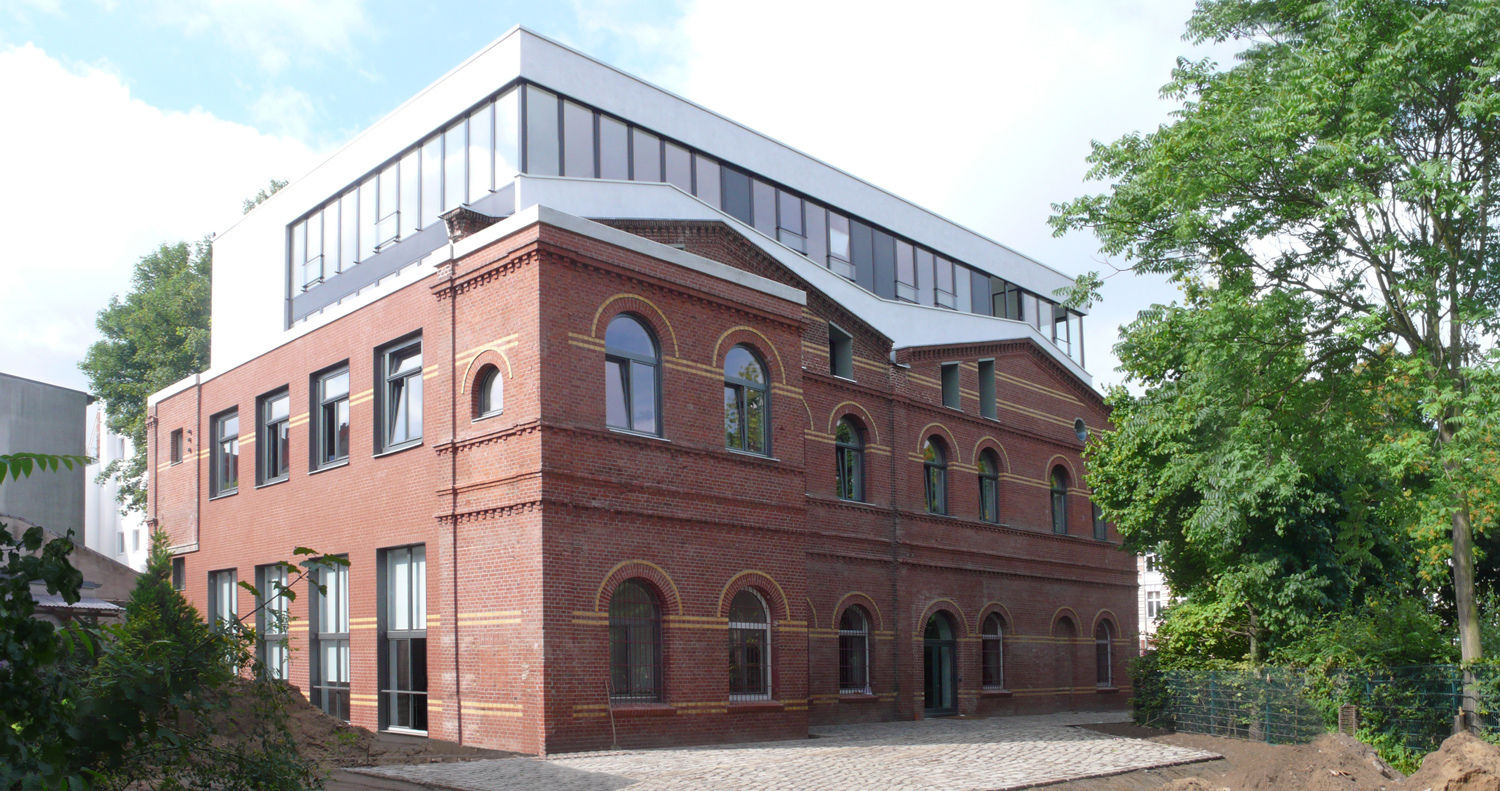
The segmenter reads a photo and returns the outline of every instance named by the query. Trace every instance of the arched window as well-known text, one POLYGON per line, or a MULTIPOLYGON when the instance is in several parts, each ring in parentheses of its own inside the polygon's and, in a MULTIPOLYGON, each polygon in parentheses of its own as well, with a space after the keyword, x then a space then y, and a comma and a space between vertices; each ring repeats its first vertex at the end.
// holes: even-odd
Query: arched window
POLYGON ((485 365, 476 377, 474 394, 475 398, 474 409, 475 420, 498 414, 503 410, 503 378, 498 368, 493 365, 485 365))
POLYGON ((609 427, 660 435, 660 362, 658 346, 652 334, 639 319, 628 314, 620 314, 610 321, 606 333, 606 422, 609 427))
POLYGON ((941 441, 935 437, 930 437, 924 444, 922 451, 924 463, 924 481, 926 510, 930 513, 939 514, 947 514, 946 481, 947 465, 946 454, 941 441))
POLYGON ((982 686, 989 688, 1004 688, 1004 655, 1003 648, 1004 626, 1003 620, 999 613, 991 613, 984 621, 981 633, 981 654, 982 686))
POLYGON ((865 501, 864 483, 863 444, 862 433, 850 418, 845 417, 838 422, 835 435, 836 455, 836 491, 839 498, 844 500, 865 501))
POLYGON ((1068 531, 1067 501, 1068 476, 1063 467, 1058 466, 1053 469, 1051 476, 1051 510, 1054 533, 1065 535, 1068 531))
POLYGON ((999 467, 996 455, 993 450, 985 450, 980 455, 978 462, 979 488, 980 497, 979 508, 980 517, 984 522, 999 522, 998 499, 999 467))
POLYGON ((870 694, 868 638, 868 619, 862 607, 855 605, 846 609, 840 619, 838 627, 839 653, 839 691, 844 694, 870 694))
POLYGON ((769 389, 764 365, 750 348, 742 344, 732 348, 726 357, 724 369, 725 421, 726 444, 728 448, 769 455, 769 389))
POLYGON ((1095 633, 1096 665, 1097 684, 1101 687, 1112 687, 1112 647, 1111 642, 1112 630, 1108 621, 1101 621, 1096 628, 1095 633))
POLYGON ((730 700, 748 700, 769 698, 771 689, 770 674, 770 632, 766 606, 757 592, 748 588, 740 591, 732 600, 729 613, 730 700))
POLYGON ((661 697, 661 664, 660 609, 655 595, 642 580, 633 579, 620 583, 611 598, 609 609, 609 637, 611 681, 610 695, 613 699, 623 701, 658 701, 661 697))

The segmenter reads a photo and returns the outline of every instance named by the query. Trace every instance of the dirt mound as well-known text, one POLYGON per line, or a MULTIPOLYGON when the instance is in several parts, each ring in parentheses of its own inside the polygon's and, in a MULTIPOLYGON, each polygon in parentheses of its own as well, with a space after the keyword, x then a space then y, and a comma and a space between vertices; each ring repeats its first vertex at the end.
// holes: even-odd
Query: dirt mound
POLYGON ((1278 749, 1275 760, 1241 766, 1212 781, 1205 782, 1195 778, 1173 781, 1179 785, 1168 784, 1163 791, 1208 791, 1227 787, 1236 791, 1391 791, 1400 788, 1401 774, 1384 762, 1373 749, 1343 734, 1324 734, 1310 744, 1278 749))
POLYGON ((1440 748, 1424 757, 1419 770, 1408 778, 1402 788, 1408 791, 1500 791, 1500 749, 1467 733, 1459 733, 1445 740, 1440 748))

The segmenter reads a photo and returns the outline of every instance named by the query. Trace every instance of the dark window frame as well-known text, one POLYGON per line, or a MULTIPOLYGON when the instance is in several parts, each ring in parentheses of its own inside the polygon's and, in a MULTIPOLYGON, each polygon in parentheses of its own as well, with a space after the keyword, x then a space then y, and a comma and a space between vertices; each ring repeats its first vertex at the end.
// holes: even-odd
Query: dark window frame
POLYGON ((996 365, 994 359, 982 359, 977 361, 979 402, 980 406, 979 412, 981 417, 993 420, 998 419, 998 409, 996 379, 996 365))
POLYGON ((616 365, 623 374, 620 382, 626 425, 617 425, 609 422, 607 385, 606 394, 605 425, 611 429, 659 437, 664 435, 664 424, 662 412, 662 386, 663 372, 661 343, 651 324, 638 314, 631 312, 623 312, 612 317, 606 328, 605 377, 610 376, 611 366, 616 365), (634 374, 636 365, 645 366, 652 372, 653 390, 652 398, 654 430, 645 430, 636 427, 634 404, 634 374), (651 343, 653 354, 649 357, 626 349, 607 346, 608 327, 623 319, 632 322, 642 330, 651 343))
POLYGON ((286 481, 289 477, 290 465, 290 421, 291 413, 289 387, 283 386, 256 398, 256 471, 257 485, 262 486, 286 481), (284 414, 278 417, 272 412, 278 401, 285 401, 284 414))
POLYGON ((611 702, 626 703, 660 703, 664 695, 662 623, 661 599, 652 585, 642 578, 630 578, 619 583, 612 594, 608 611, 609 693, 611 702), (621 594, 627 592, 634 598, 637 590, 643 595, 637 598, 628 599, 621 594))
POLYGON ((1004 635, 1006 628, 1003 617, 997 612, 992 612, 986 616, 981 629, 981 687, 987 689, 1005 689, 1004 664, 1004 635))
POLYGON ((310 375, 310 402, 314 405, 310 412, 310 436, 316 439, 310 442, 310 464, 313 471, 334 467, 348 462, 352 429, 350 421, 350 373, 348 361, 344 360, 310 375), (328 428, 331 419, 336 424, 341 412, 343 429, 342 448, 337 437, 333 438, 330 452, 328 428), (344 379, 343 394, 330 397, 325 389, 325 384, 342 375, 344 379))
POLYGON ((419 331, 386 344, 376 349, 376 410, 376 428, 375 435, 377 455, 399 451, 422 444, 423 438, 425 399, 422 393, 426 360, 422 343, 422 335, 419 331), (395 439, 392 407, 394 402, 405 401, 407 437, 395 439), (396 374, 392 369, 392 361, 413 351, 418 358, 417 369, 396 374), (413 422, 411 404, 414 392, 418 394, 415 399, 422 402, 422 409, 417 411, 415 422, 416 434, 410 434, 413 422))
POLYGON ((774 686, 772 632, 772 619, 766 598, 757 589, 746 587, 737 592, 731 602, 729 613, 729 700, 734 701, 768 700, 772 698, 774 686), (747 596, 752 598, 762 620, 736 620, 736 614, 746 614, 741 604, 751 601, 747 596))
POLYGON ((1096 677, 1096 685, 1101 688, 1110 688, 1114 687, 1113 674, 1113 648, 1112 644, 1113 628, 1108 620, 1101 620, 1095 629, 1096 677))
POLYGON ((173 590, 181 592, 185 590, 186 586, 186 575, 185 558, 181 556, 174 556, 171 560, 171 579, 173 590))
POLYGON ((738 343, 726 354, 724 369, 726 448, 738 452, 770 457, 772 453, 772 421, 771 384, 765 358, 753 347, 745 343, 738 343), (760 382, 729 372, 728 359, 739 349, 745 350, 759 367, 765 381, 760 382), (751 447, 750 413, 751 395, 759 393, 762 405, 760 449, 751 447), (730 434, 731 410, 736 428, 734 433, 730 434))
POLYGON ((999 463, 997 454, 992 450, 987 449, 981 452, 976 462, 978 472, 979 494, 979 519, 991 523, 999 523, 999 463))
POLYGON ((504 410, 504 379, 499 366, 492 364, 483 365, 475 378, 472 410, 476 421, 500 415, 504 410), (497 385, 499 389, 499 406, 495 404, 497 394, 494 391, 497 385))
POLYGON ((256 651, 262 674, 267 678, 284 681, 290 680, 290 657, 289 640, 291 615, 290 602, 284 592, 289 580, 286 568, 278 563, 255 566, 255 585, 258 592, 256 604, 256 651))
POLYGON ((215 414, 210 418, 211 434, 213 441, 211 448, 210 491, 211 498, 233 495, 238 492, 239 476, 239 431, 237 406, 215 414), (231 418, 235 421, 233 435, 225 433, 226 422, 231 418), (231 466, 233 475, 232 481, 227 481, 231 466))
POLYGON ((419 733, 427 733, 430 723, 428 703, 430 692, 427 622, 427 576, 425 543, 378 549, 377 573, 378 609, 377 615, 379 652, 377 656, 379 685, 378 726, 383 730, 419 733), (400 627, 395 608, 395 587, 399 582, 392 570, 403 560, 409 566, 405 577, 407 610, 404 630, 400 627), (420 581, 414 572, 421 566, 420 581))
POLYGON ((829 341, 830 375, 850 380, 854 380, 853 349, 853 334, 830 322, 828 325, 829 341))
POLYGON ((947 458, 946 443, 935 435, 925 440, 923 448, 924 494, 926 513, 938 515, 948 515, 947 480, 948 463, 947 458))
POLYGON ((845 608, 837 624, 839 660, 838 675, 839 693, 843 695, 873 695, 871 682, 869 640, 870 636, 870 618, 862 606, 855 604, 845 608), (859 620, 857 625, 850 623, 848 619, 852 615, 859 620))
POLYGON ((940 380, 942 405, 947 408, 962 411, 961 367, 959 362, 946 362, 940 364, 940 380))
POLYGON ((181 427, 171 431, 169 437, 169 464, 174 465, 182 463, 184 454, 184 431, 181 427))
POLYGON ((865 445, 862 427, 851 417, 847 415, 839 419, 835 429, 836 475, 836 494, 839 499, 854 502, 867 502, 864 450, 865 445), (847 427, 849 436, 845 439, 843 429, 847 427))
POLYGON ((329 715, 347 722, 350 718, 351 660, 350 632, 348 620, 349 566, 338 564, 320 565, 310 578, 309 613, 309 701, 329 715), (323 649, 331 645, 336 649, 342 648, 342 681, 326 681, 328 674, 324 665, 323 649), (325 630, 321 612, 324 600, 331 595, 339 597, 333 607, 336 621, 343 621, 332 625, 343 629, 325 630))
POLYGON ((1062 466, 1058 465, 1052 469, 1050 480, 1051 511, 1053 532, 1060 535, 1068 535, 1068 522, 1067 491, 1069 484, 1069 476, 1062 466))

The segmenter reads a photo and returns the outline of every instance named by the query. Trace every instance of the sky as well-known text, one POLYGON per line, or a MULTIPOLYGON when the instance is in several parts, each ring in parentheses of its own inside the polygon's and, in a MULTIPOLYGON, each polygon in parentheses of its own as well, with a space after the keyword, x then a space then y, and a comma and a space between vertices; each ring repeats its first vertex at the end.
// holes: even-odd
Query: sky
POLYGON ((244 200, 273 178, 296 179, 363 129, 518 23, 707 107, 1072 275, 1093 270, 1108 276, 1102 298, 1084 324, 1089 369, 1100 389, 1123 381, 1111 352, 1119 327, 1149 305, 1176 297, 1164 281, 1115 271, 1129 262, 1106 260, 1086 232, 1055 239, 1047 222, 1053 204, 1105 188, 1085 181, 1090 140, 1107 141, 1166 121, 1173 106, 1157 97, 1178 55, 1232 59, 1232 51, 1198 50, 1180 39, 1193 0, 1087 0, 896 3, 765 0, 751 4, 706 0, 582 0, 401 3, 385 0, 6 0, 0 7, 0 228, 11 230, 0 272, 0 371, 84 390, 88 380, 76 366, 96 339, 95 316, 116 295, 128 293, 133 263, 162 244, 202 239, 233 224, 244 200))

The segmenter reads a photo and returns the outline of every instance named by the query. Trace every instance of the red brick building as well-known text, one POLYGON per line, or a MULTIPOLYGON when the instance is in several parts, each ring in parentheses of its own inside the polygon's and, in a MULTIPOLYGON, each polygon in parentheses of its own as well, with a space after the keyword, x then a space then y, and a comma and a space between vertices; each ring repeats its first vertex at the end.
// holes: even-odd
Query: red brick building
POLYGON ((266 622, 261 647, 268 666, 328 710, 360 724, 527 752, 803 736, 809 723, 1124 706, 1129 693, 1124 667, 1135 630, 1135 564, 1093 512, 1083 480, 1082 437, 1106 424, 1106 410, 1082 369, 1081 316, 1046 300, 1066 277, 835 170, 524 30, 511 31, 215 240, 214 368, 151 397, 151 520, 172 538, 180 584, 206 612, 226 618, 257 607, 241 580, 270 589, 267 566, 305 545, 349 559, 291 604, 287 629, 266 622))

